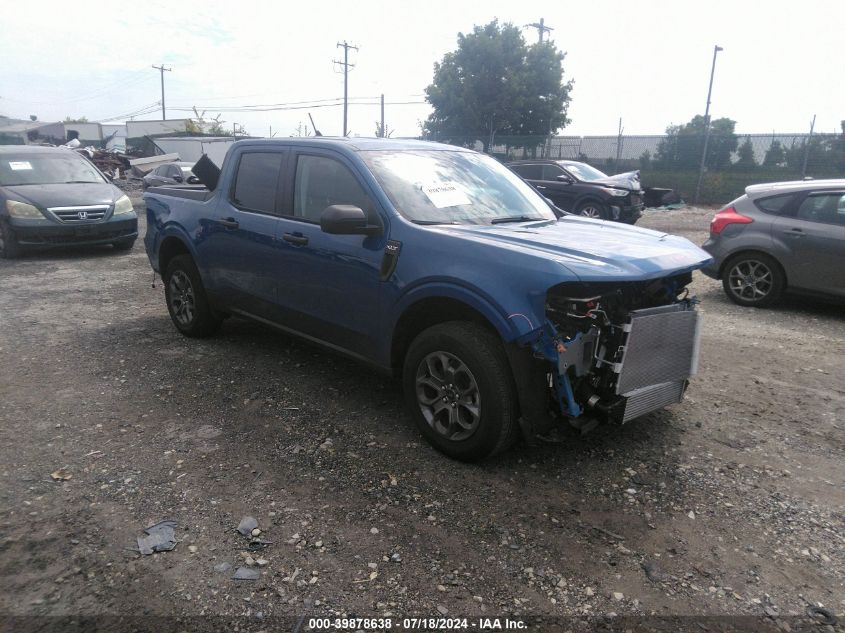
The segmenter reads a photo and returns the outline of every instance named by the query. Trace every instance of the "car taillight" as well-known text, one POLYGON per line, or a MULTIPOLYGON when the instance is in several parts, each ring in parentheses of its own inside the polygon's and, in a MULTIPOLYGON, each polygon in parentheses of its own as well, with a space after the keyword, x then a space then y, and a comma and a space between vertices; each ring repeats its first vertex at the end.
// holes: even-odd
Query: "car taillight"
POLYGON ((715 215, 710 224, 710 230, 711 234, 719 235, 729 224, 749 224, 755 221, 751 218, 740 214, 732 207, 727 207, 715 215))

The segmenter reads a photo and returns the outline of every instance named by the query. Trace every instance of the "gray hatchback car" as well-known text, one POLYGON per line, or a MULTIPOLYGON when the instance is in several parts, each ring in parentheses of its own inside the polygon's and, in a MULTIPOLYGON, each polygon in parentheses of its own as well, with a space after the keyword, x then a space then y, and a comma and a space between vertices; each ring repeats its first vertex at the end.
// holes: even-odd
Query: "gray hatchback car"
POLYGON ((722 281, 727 296, 736 303, 745 306, 765 307, 776 301, 785 291, 844 298, 845 294, 845 179, 760 184, 747 187, 745 193, 717 213, 710 224, 710 237, 702 246, 715 260, 702 272, 722 281))

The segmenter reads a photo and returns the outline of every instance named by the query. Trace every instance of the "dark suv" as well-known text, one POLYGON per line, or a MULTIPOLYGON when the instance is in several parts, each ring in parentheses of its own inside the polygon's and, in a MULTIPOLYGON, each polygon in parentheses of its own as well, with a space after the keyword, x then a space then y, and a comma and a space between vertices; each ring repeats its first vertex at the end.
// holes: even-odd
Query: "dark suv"
POLYGON ((512 161, 506 165, 531 184, 558 207, 571 213, 593 218, 611 220, 634 224, 641 215, 643 207, 643 192, 640 185, 638 172, 631 172, 614 176, 609 176, 585 163, 568 160, 541 160, 512 161))

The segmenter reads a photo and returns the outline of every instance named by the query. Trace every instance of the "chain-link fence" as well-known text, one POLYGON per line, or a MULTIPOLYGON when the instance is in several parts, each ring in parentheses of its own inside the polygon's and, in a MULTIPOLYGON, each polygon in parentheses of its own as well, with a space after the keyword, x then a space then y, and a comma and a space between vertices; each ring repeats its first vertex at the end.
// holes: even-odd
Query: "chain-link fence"
MULTIPOLYGON (((704 134, 680 134, 676 135, 550 136, 500 136, 495 138, 488 152, 503 161, 538 158, 565 159, 585 162, 608 174, 640 170, 642 186, 671 188, 688 201, 693 200, 698 180, 704 146, 704 134)), ((845 131, 841 134, 738 134, 730 135, 710 134, 708 141, 707 158, 701 185, 700 203, 723 204, 742 194, 746 186, 756 183, 801 179, 805 177, 820 178, 845 177, 845 131)), ((475 137, 454 136, 449 138, 427 139, 484 150, 482 142, 475 137)))

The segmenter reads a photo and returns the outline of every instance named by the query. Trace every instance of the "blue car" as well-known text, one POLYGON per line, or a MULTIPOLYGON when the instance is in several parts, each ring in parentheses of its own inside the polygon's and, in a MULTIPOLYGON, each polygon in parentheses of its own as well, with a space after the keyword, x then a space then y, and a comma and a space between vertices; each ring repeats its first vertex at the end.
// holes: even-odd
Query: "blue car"
POLYGON ((468 150, 439 144, 381 139, 311 139, 245 140, 232 145, 220 171, 207 160, 193 170, 208 188, 150 188, 145 194, 148 225, 145 244, 153 269, 162 275, 168 311, 177 330, 190 337, 213 335, 227 315, 246 317, 296 335, 400 376, 410 412, 423 435, 438 449, 454 458, 470 461, 487 458, 509 447, 517 438, 547 435, 557 423, 585 429, 602 420, 625 422, 680 400, 697 364, 699 317, 687 288, 693 271, 710 262, 710 256, 684 238, 599 220, 564 215, 516 175, 490 157, 468 150))

